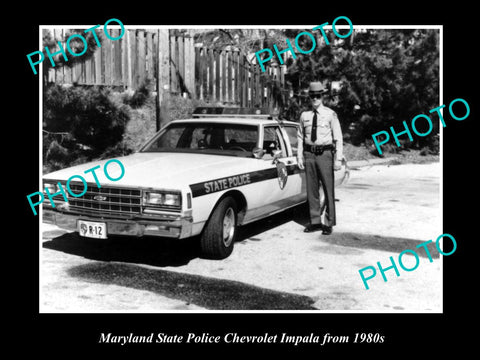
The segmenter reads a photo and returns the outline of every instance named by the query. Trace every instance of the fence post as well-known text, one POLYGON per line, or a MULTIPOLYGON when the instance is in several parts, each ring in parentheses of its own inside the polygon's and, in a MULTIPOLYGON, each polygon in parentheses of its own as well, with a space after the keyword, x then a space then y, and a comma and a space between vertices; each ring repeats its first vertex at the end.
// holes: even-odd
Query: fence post
POLYGON ((221 90, 220 85, 221 87, 221 81, 220 83, 221 78, 220 69, 221 69, 220 64, 220 56, 221 50, 216 50, 214 51, 215 57, 215 72, 214 70, 215 76, 215 101, 217 102, 221 102, 221 90))
POLYGON ((208 99, 208 89, 209 91, 208 78, 209 71, 208 62, 208 55, 207 48, 203 47, 202 49, 201 47, 201 60, 202 75, 201 82, 202 100, 208 99))
POLYGON ((177 92, 177 77, 176 72, 178 65, 178 52, 177 41, 176 36, 173 34, 169 36, 170 45, 169 43, 170 59, 169 67, 170 69, 170 91, 174 93, 177 92))
POLYGON ((227 84, 226 64, 227 60, 227 51, 223 50, 221 54, 221 77, 222 75, 221 82, 221 89, 222 100, 224 103, 228 101, 226 84, 227 84))
POLYGON ((158 29, 158 53, 155 55, 158 57, 157 66, 157 81, 156 112, 156 127, 157 131, 163 126, 168 123, 168 110, 167 112, 169 90, 170 78, 170 64, 169 29, 158 29))
POLYGON ((136 29, 132 29, 128 34, 129 48, 129 69, 128 82, 130 88, 135 89, 137 85, 136 77, 138 60, 137 55, 137 42, 136 29))
POLYGON ((213 96, 214 92, 214 50, 212 49, 208 49, 208 66, 209 70, 208 89, 208 101, 214 102, 215 100, 213 96))
POLYGON ((233 62, 232 61, 232 51, 230 50, 226 52, 226 56, 225 58, 227 65, 227 72, 226 76, 227 80, 226 94, 227 94, 226 100, 227 100, 229 104, 231 104, 233 100, 232 91, 232 66, 234 66, 233 62))
POLYGON ((136 88, 141 85, 145 79, 146 57, 146 53, 145 48, 146 44, 145 31, 141 29, 137 31, 137 53, 136 55, 138 59, 138 66, 136 70, 137 72, 137 84, 136 88))
POLYGON ((234 52, 235 74, 235 87, 234 94, 235 98, 234 99, 235 103, 239 106, 242 106, 242 100, 241 84, 242 82, 240 68, 240 54, 239 50, 235 50, 234 52))
POLYGON ((183 92, 182 81, 184 86, 186 87, 185 74, 185 44, 184 37, 183 35, 179 35, 178 37, 177 35, 177 50, 178 54, 177 61, 177 65, 176 74, 178 86, 177 87, 177 93, 181 96, 183 96, 183 92))
POLYGON ((126 30, 126 33, 122 39, 122 55, 121 53, 122 59, 122 78, 123 86, 126 88, 130 89, 131 85, 131 81, 129 79, 130 63, 129 54, 130 56, 129 34, 132 30, 126 30))
POLYGON ((187 91, 190 95, 192 99, 196 98, 195 83, 193 79, 194 75, 195 67, 196 64, 195 59, 195 54, 193 46, 193 39, 189 36, 184 37, 185 55, 185 71, 184 80, 187 91))
POLYGON ((152 81, 154 77, 154 60, 153 58, 154 54, 153 37, 153 33, 150 29, 145 32, 146 40, 146 72, 145 76, 148 81, 152 81))
POLYGON ((198 47, 194 48, 195 54, 195 62, 194 79, 193 83, 195 84, 195 98, 202 99, 203 101, 204 95, 203 89, 204 85, 204 81, 205 63, 203 53, 203 49, 198 47))

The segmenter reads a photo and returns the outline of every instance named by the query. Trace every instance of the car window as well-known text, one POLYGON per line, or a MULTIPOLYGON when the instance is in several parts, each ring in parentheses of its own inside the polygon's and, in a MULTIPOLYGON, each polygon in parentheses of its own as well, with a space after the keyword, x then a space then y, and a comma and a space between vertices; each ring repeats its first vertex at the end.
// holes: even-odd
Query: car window
POLYGON ((172 128, 169 132, 169 136, 163 136, 157 139, 157 141, 153 144, 152 148, 171 148, 176 147, 177 143, 178 143, 179 139, 183 132, 183 128, 172 128))
POLYGON ((285 157, 287 153, 285 144, 279 128, 278 126, 266 126, 264 129, 264 137, 263 141, 262 148, 265 152, 264 159, 272 159, 274 150, 282 150, 282 157, 285 157))
POLYGON ((298 147, 297 128, 296 126, 285 126, 284 128, 287 134, 288 138, 289 139, 293 154, 293 156, 296 156, 297 154, 298 147))
POLYGON ((160 152, 165 151, 188 152, 219 153, 224 155, 247 156, 252 156, 252 149, 257 146, 258 138, 258 126, 234 124, 216 123, 193 122, 191 123, 175 123, 171 124, 161 133, 143 148, 140 152, 160 152))
POLYGON ((227 127, 229 128, 225 128, 225 142, 229 143, 234 142, 239 142, 244 143, 242 142, 254 143, 256 144, 258 135, 257 131, 249 131, 251 130, 249 127, 247 131, 237 128, 227 127))

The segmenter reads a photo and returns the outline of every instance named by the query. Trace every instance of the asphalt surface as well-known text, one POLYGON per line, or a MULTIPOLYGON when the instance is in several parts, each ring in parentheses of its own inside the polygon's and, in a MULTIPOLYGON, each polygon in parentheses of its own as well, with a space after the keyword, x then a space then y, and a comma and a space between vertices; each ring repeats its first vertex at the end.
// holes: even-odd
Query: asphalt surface
MULTIPOLYGON (((433 243, 428 245, 432 258, 431 263, 425 252, 415 246, 441 235, 440 163, 399 165, 369 165, 352 169, 348 183, 336 189, 338 223, 332 235, 326 237, 320 233, 303 233, 306 208, 300 207, 241 228, 240 237, 231 256, 221 261, 201 259, 196 239, 179 240, 118 238, 104 240, 80 238, 76 233, 68 233, 54 226, 43 224, 40 248, 40 312, 152 312, 228 310, 269 311, 442 312, 442 259, 433 243), (418 254, 418 267, 412 271, 404 271, 398 264, 398 254, 407 249, 415 249, 418 254), (376 266, 377 276, 367 282, 370 288, 366 290, 358 271, 366 266, 376 266), (377 262, 385 268, 391 265, 389 256, 395 260, 400 276, 393 269, 385 271, 386 283, 382 278, 377 262)), ((416 258, 407 252, 401 259, 405 268, 415 268, 416 258)))

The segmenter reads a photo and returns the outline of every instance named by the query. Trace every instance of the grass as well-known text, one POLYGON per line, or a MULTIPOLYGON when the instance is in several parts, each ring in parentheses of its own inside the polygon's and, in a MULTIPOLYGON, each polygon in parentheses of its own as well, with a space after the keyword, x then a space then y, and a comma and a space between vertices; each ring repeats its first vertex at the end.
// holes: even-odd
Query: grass
POLYGON ((130 119, 125 130, 123 142, 124 142, 126 147, 134 151, 138 151, 156 132, 156 117, 155 100, 152 95, 141 108, 131 109, 130 114, 130 119))

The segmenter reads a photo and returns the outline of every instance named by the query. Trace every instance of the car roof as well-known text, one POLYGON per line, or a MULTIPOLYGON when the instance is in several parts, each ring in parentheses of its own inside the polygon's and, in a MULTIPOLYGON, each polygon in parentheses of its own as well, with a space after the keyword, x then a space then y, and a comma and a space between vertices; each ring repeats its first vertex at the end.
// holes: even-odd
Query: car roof
POLYGON ((280 124, 291 125, 298 125, 298 123, 290 121, 286 121, 282 120, 280 121, 272 119, 247 118, 239 117, 205 117, 200 118, 194 118, 186 119, 174 120, 170 123, 219 123, 226 124, 224 123, 233 124, 239 124, 255 126, 262 125, 276 125, 280 124))

